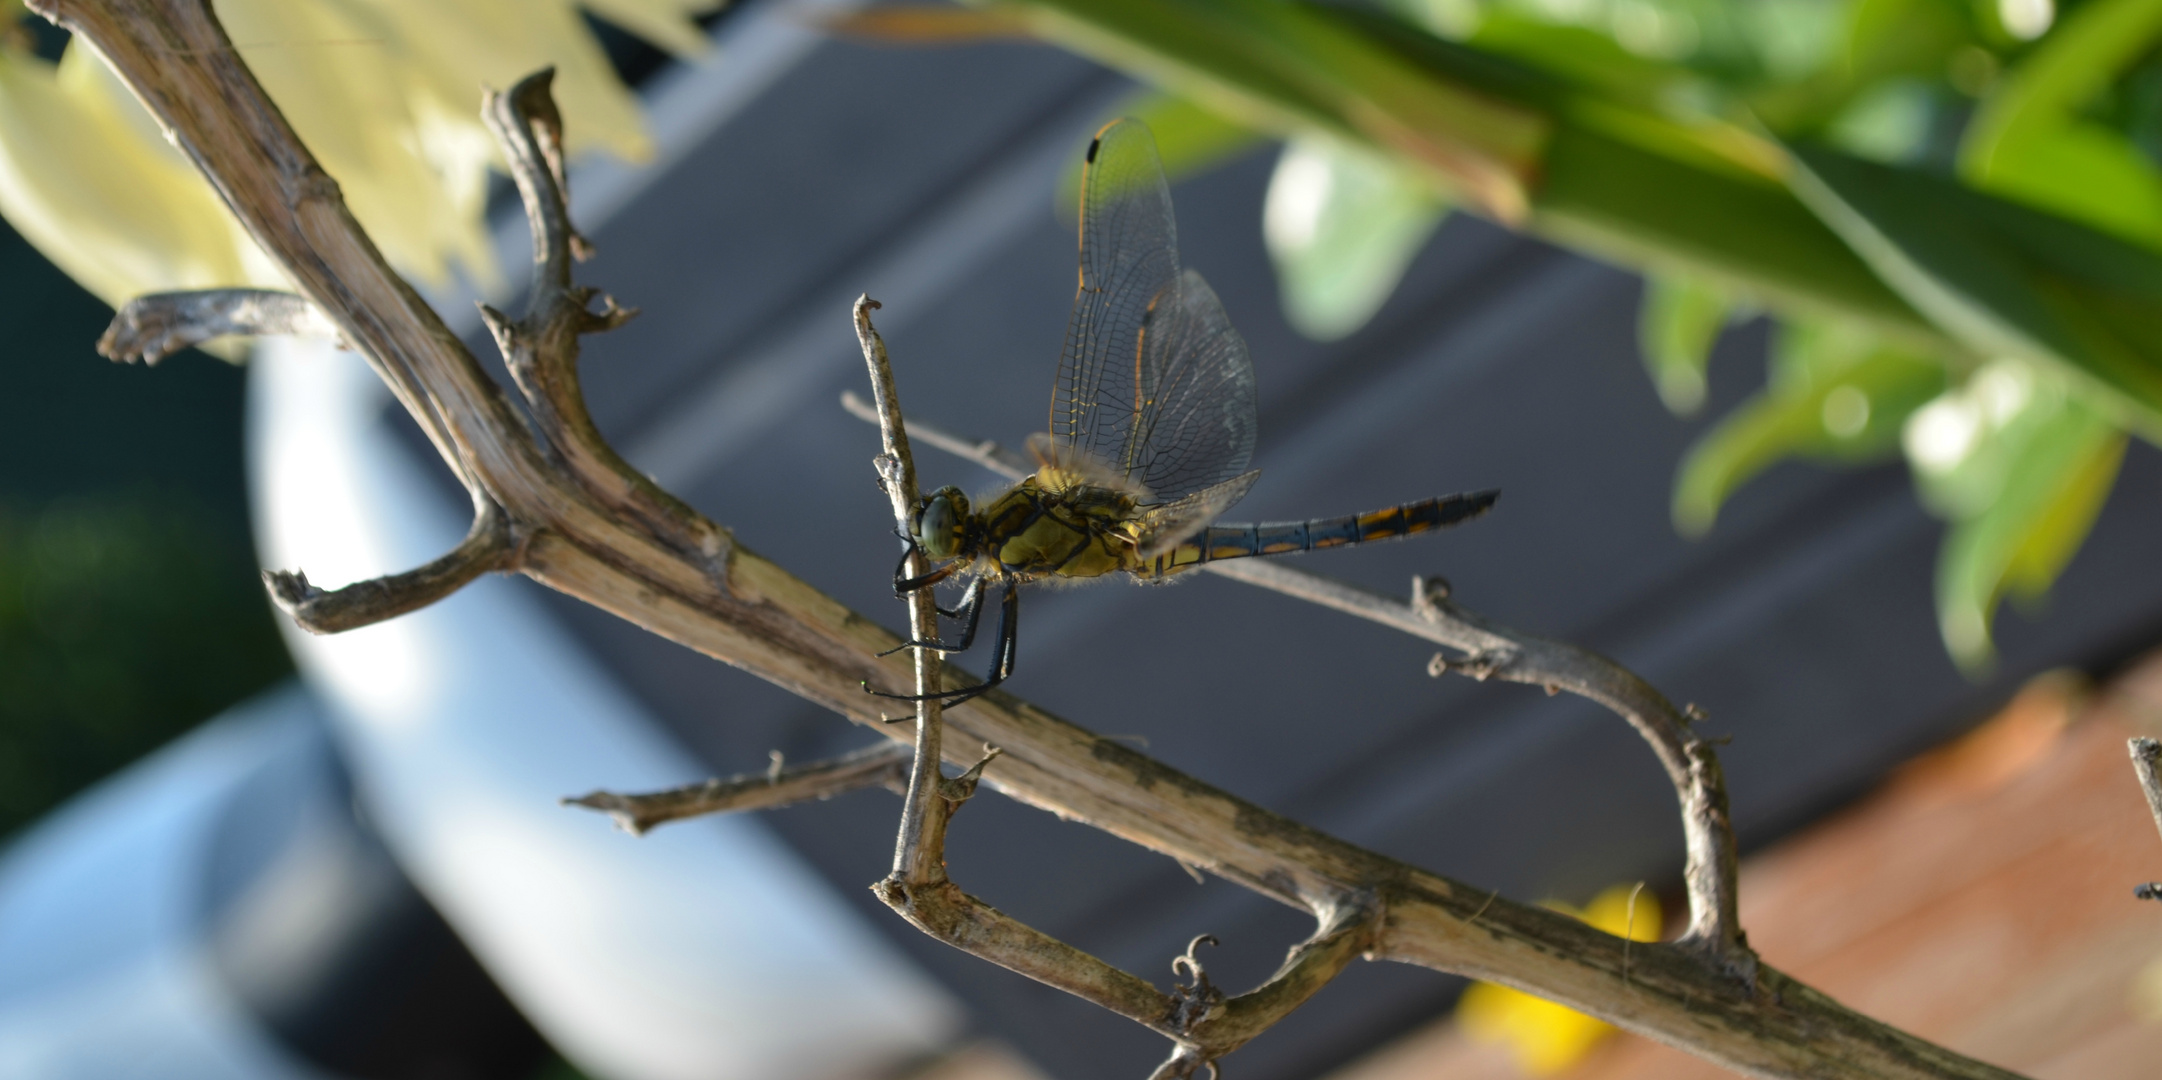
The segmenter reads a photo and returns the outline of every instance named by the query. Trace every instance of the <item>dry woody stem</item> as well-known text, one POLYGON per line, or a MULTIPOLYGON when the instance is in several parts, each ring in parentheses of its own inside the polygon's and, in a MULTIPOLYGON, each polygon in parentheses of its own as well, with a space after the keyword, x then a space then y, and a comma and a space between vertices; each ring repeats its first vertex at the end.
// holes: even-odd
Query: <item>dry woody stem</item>
MULTIPOLYGON (((578 337, 617 326, 629 313, 571 281, 571 265, 585 248, 564 213, 559 127, 543 73, 485 104, 535 229, 536 272, 530 307, 520 320, 488 313, 516 386, 499 386, 379 253, 234 49, 205 0, 31 0, 34 9, 90 42, 108 59, 295 288, 380 375, 474 498, 476 537, 442 564, 375 582, 375 596, 316 628, 352 626, 430 601, 481 569, 515 571, 788 689, 892 740, 917 740, 885 720, 865 684, 894 693, 957 677, 925 649, 907 660, 882 657, 897 638, 758 555, 626 465, 592 427, 577 382, 578 337)), ((944 832, 916 826, 917 846, 897 866, 914 919, 940 937, 1106 1004, 1172 1037, 1178 1048, 1157 1075, 1189 1075, 1295 1006, 1358 955, 1501 982, 1559 1002, 1755 1077, 2005 1078, 2011 1075, 1860 1016, 1767 966, 1751 966, 1733 921, 1717 768, 1669 705, 1618 667, 1475 620, 1429 587, 1412 603, 1371 611, 1465 654, 1446 669, 1580 690, 1620 710, 1651 737, 1690 806, 1692 933, 1683 944, 1634 946, 1569 918, 1385 858, 1266 810, 1004 693, 991 692, 944 710, 939 755, 912 765, 923 808, 959 806, 977 780, 937 775, 939 757, 967 768, 990 746, 1000 751, 983 783, 1015 799, 1091 825, 1315 915, 1321 928, 1260 991, 1221 998, 1196 955, 1178 958, 1183 983, 1169 993, 1029 930, 959 893, 927 839, 944 832)), ((1309 598, 1349 611, 1368 601, 1322 589, 1309 598)), ((294 578, 298 609, 347 589, 315 594, 294 578)))
POLYGON ((267 336, 336 337, 337 329, 327 316, 304 298, 291 293, 257 289, 235 288, 145 295, 125 304, 95 346, 100 354, 111 360, 152 365, 177 352, 223 336, 267 336))
MULTIPOLYGON (((2136 776, 2158 830, 2162 830, 2162 777, 2158 777, 2158 767, 2162 767, 2162 743, 2150 737, 2134 737, 2127 743, 2136 776)), ((2136 898, 2162 900, 2162 882, 2149 882, 2136 886, 2134 892, 2136 898)))
POLYGON ((904 791, 911 755, 906 747, 893 743, 880 743, 841 757, 795 766, 785 765, 776 753, 773 767, 763 772, 716 779, 657 792, 629 795, 600 791, 562 799, 562 803, 607 812, 623 830, 639 836, 662 824, 713 814, 775 808, 810 800, 821 800, 866 787, 880 786, 904 791))

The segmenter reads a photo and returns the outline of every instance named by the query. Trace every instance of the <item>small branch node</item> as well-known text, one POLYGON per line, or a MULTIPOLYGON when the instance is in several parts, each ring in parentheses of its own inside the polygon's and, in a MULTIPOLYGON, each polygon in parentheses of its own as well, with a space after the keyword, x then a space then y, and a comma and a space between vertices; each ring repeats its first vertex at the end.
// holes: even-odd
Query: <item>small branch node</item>
POLYGON ((1189 983, 1175 984, 1171 997, 1175 1003, 1169 1022, 1174 1031, 1193 1032, 1223 1003, 1224 995, 1210 980, 1203 964, 1197 955, 1198 948, 1204 944, 1217 947, 1221 942, 1213 935, 1202 933, 1191 940, 1184 954, 1174 958, 1171 965, 1174 976, 1191 979, 1189 983))
POLYGON ((955 811, 975 794, 984 771, 990 762, 1003 754, 1000 748, 985 745, 982 758, 958 777, 942 780, 939 786, 939 796, 955 811))
POLYGON ((1411 603, 1422 615, 1427 614, 1427 610, 1440 601, 1450 598, 1453 592, 1453 587, 1447 579, 1439 575, 1420 575, 1413 578, 1411 603))
POLYGON ((599 311, 592 311, 581 305, 584 319, 580 328, 582 333, 591 334, 608 332, 620 328, 640 314, 640 309, 635 307, 621 307, 613 296, 601 292, 598 296, 602 306, 599 311))

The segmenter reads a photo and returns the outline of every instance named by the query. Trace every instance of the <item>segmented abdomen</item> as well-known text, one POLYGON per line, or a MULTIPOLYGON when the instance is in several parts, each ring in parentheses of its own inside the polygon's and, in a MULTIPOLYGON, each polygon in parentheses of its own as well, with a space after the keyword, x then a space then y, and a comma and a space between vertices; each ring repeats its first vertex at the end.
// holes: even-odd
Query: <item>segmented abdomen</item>
POLYGON ((1207 562, 1233 558, 1283 554, 1389 539, 1449 527, 1484 513, 1494 504, 1499 491, 1490 490, 1445 496, 1356 515, 1296 522, 1214 526, 1154 559, 1142 576, 1160 577, 1207 562))

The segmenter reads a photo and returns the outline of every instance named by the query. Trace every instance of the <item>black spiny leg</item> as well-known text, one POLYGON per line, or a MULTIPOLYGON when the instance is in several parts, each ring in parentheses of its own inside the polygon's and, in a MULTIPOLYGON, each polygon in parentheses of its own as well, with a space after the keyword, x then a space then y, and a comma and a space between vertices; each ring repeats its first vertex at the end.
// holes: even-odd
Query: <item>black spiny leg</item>
POLYGON ((911 647, 933 648, 943 652, 965 652, 971 648, 980 620, 984 579, 978 578, 970 584, 957 608, 951 611, 933 604, 938 613, 947 617, 963 619, 962 633, 958 642, 949 643, 937 638, 929 640, 910 640, 878 654, 883 657, 911 647))
MULTIPOLYGON (((960 560, 952 560, 918 577, 908 578, 903 576, 910 557, 919 552, 912 541, 903 551, 892 578, 894 594, 897 598, 905 598, 910 593, 919 589, 934 586, 961 569, 960 560)), ((951 617, 959 614, 941 609, 941 613, 951 617)))
POLYGON ((1001 604, 1001 615, 995 661, 984 682, 972 687, 934 693, 903 695, 875 690, 866 685, 865 689, 873 695, 891 699, 912 701, 942 699, 948 707, 967 701, 999 685, 1013 673, 1017 651, 1018 593, 1016 583, 1006 582, 1001 604))

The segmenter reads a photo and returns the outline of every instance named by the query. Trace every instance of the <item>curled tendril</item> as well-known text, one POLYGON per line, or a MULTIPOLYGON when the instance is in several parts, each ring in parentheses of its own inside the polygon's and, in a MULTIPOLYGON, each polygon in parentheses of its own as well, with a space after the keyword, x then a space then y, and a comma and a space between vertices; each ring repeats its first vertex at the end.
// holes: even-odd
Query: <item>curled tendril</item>
POLYGON ((1174 958, 1171 965, 1175 977, 1183 976, 1191 978, 1194 982, 1181 988, 1191 993, 1205 993, 1212 989, 1203 965, 1195 953, 1203 943, 1213 946, 1220 945, 1219 939, 1209 933, 1194 937, 1183 955, 1174 958))

